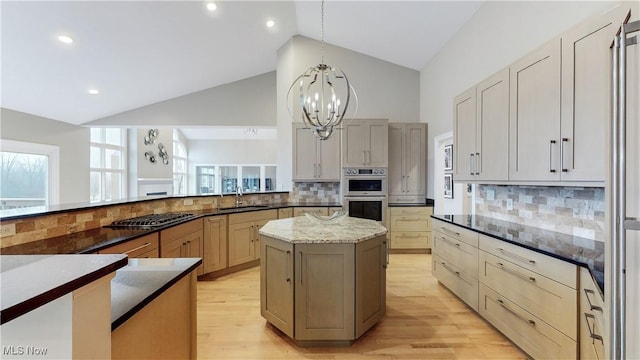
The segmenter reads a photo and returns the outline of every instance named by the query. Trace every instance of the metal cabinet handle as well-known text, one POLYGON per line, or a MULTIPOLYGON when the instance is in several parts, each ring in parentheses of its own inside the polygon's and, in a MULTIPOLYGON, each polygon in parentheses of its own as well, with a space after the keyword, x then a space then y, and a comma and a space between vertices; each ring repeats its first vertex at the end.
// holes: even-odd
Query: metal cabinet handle
POLYGON ((383 263, 382 267, 386 269, 388 264, 388 258, 389 254, 388 247, 388 243, 385 239, 382 243, 383 243, 384 251, 382 265, 383 263))
POLYGON ((473 176, 474 174, 474 155, 472 152, 470 155, 470 164, 469 162, 470 168, 470 175, 473 176))
POLYGON ((146 243, 142 245, 127 251, 122 254, 128 254, 138 250, 142 249, 151 245, 150 243, 146 243))
POLYGON ((556 142, 555 140, 550 140, 549 149, 549 169, 550 173, 555 173, 556 171, 553 167, 553 145, 557 143, 556 142))
POLYGON ((507 251, 502 248, 497 248, 498 252, 499 251, 506 256, 510 257, 519 261, 531 264, 536 264, 536 261, 532 259, 528 259, 524 257, 514 253, 507 251))
POLYGON ((595 295, 595 293, 593 290, 589 289, 584 289, 585 295, 590 308, 590 310, 594 310, 598 311, 603 312, 603 308, 597 305, 593 305, 593 304, 591 301, 589 294, 595 295))
POLYGON ((317 170, 318 175, 316 176, 321 177, 322 173, 321 164, 319 163, 317 164, 318 172, 317 170))
POLYGON ((534 277, 528 276, 517 271, 509 268, 507 267, 502 263, 496 263, 499 268, 504 271, 522 279, 528 281, 532 282, 536 282, 536 278, 534 277))
POLYGON ((456 271, 448 267, 445 262, 441 262, 442 267, 448 271, 454 274, 459 277, 460 277, 460 272, 458 271, 456 271))
POLYGON ((567 138, 562 138, 561 147, 561 155, 560 153, 561 161, 561 171, 564 172, 568 172, 568 170, 565 166, 565 144, 570 140, 567 138))
POLYGON ((457 236, 460 236, 460 233, 459 232, 455 232, 445 227, 441 227, 441 230, 449 234, 457 236))
POLYGON ((444 237, 440 237, 441 240, 448 244, 459 248, 460 246, 460 244, 459 243, 455 243, 449 240, 444 237))
POLYGON ((528 319, 517 313, 507 306, 507 305, 503 300, 499 299, 497 299, 498 304, 500 305, 506 310, 512 314, 516 317, 526 322, 531 326, 535 326, 536 324, 534 320, 528 319))
POLYGON ((291 252, 292 251, 288 250, 286 252, 286 265, 285 263, 286 269, 286 275, 285 282, 291 282, 290 269, 290 258, 291 252))
POLYGON ((423 235, 417 234, 410 234, 402 233, 402 237, 407 238, 419 238, 423 235))
POLYGON ((475 175, 480 175, 480 153, 478 152, 476 152, 476 158, 475 156, 476 162, 475 171, 475 175))
POLYGON ((595 334, 589 322, 589 319, 592 319, 593 322, 595 322, 595 316, 591 314, 587 313, 584 313, 588 331, 589 332, 589 336, 594 340, 598 340, 602 342, 604 344, 603 336, 595 334))
POLYGON ((300 275, 300 284, 302 287, 303 283, 303 274, 302 274, 304 266, 303 257, 303 252, 301 251, 299 251, 300 257, 300 272, 299 277, 300 275))

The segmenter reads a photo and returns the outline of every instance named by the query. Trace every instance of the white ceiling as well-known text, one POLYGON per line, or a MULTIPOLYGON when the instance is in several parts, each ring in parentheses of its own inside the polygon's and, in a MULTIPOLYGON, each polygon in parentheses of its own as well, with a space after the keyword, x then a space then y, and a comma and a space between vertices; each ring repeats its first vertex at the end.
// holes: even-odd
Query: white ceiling
MULTIPOLYGON (((1 106, 74 124, 81 124, 110 115, 275 70, 276 66, 276 51, 293 36, 298 34, 320 40, 320 1, 217 1, 218 9, 214 12, 208 12, 203 1, 55 1, 39 2, 3 0, 0 4, 2 41, 1 46, 1 106), (61 33, 71 36, 75 42, 67 45, 56 40, 61 33), (265 25, 269 18, 277 24, 269 30, 265 25), (99 89, 100 95, 88 95, 89 88, 99 89)), ((325 6, 325 42, 340 46, 419 71, 429 60, 481 6, 482 1, 326 1, 325 6)))

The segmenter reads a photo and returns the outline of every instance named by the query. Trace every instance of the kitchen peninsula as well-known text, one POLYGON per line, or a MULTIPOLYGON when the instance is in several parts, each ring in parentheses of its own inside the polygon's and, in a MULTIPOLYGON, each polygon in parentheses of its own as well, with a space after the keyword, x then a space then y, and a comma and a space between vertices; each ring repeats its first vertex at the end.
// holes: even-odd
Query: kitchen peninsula
POLYGON ((301 346, 345 346, 356 340, 386 315, 386 293, 387 241, 385 235, 388 230, 375 221, 349 217, 325 221, 309 216, 269 221, 260 231, 262 259, 261 264, 261 314, 271 324, 283 332, 301 346))

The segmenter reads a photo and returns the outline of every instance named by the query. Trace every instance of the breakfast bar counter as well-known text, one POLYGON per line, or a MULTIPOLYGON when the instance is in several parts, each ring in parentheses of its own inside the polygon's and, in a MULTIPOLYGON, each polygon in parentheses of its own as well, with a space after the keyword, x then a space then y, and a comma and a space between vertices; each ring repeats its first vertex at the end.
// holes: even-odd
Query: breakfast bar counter
POLYGON ((347 217, 324 221, 310 216, 269 221, 260 231, 261 261, 261 315, 270 323, 296 342, 300 346, 348 346, 383 318, 386 312, 386 275, 388 244, 385 235, 387 230, 376 221, 347 217))

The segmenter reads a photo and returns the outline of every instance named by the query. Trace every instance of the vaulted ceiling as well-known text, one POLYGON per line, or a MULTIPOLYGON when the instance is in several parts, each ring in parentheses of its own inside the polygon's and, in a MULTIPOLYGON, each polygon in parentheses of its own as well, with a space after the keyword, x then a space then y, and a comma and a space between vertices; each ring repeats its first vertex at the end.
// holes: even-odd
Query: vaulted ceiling
MULTIPOLYGON (((277 50, 295 34, 320 40, 320 1, 216 1, 216 11, 209 11, 204 1, 2 1, 0 5, 1 21, 1 106, 11 109, 75 124, 81 124, 110 115, 275 70, 277 50), (59 35, 67 35, 74 40, 70 44, 59 42, 59 35), (98 90, 99 95, 88 94, 90 88, 98 90), (273 20, 274 26, 270 28, 265 25, 268 20, 273 20)), ((326 42, 416 70, 421 70, 433 56, 482 5, 482 1, 327 1, 325 5, 324 34, 326 42)))

